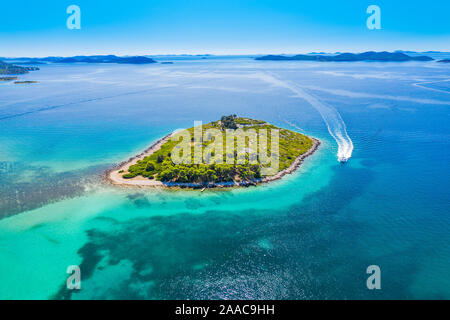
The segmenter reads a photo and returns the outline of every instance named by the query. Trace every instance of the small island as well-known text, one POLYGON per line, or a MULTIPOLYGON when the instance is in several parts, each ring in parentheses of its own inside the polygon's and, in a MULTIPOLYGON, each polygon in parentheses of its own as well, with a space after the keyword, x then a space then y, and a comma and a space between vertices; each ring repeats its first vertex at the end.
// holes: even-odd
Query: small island
POLYGON ((8 77, 0 77, 0 81, 13 81, 18 79, 18 77, 6 76, 8 77))
POLYGON ((25 81, 15 81, 14 84, 29 84, 40 83, 37 81, 31 80, 27 80, 25 81))
POLYGON ((118 165, 106 173, 107 180, 116 185, 131 186, 195 188, 234 187, 255 185, 276 180, 295 171, 305 158, 314 153, 320 144, 320 140, 286 129, 277 127, 264 121, 230 115, 222 116, 220 120, 186 129, 183 134, 176 132, 168 135, 158 141, 142 153, 118 165), (190 152, 181 154, 190 163, 174 163, 174 153, 181 141, 188 139, 190 152), (208 154, 205 158, 214 157, 220 160, 213 163, 195 162, 196 148, 200 148, 201 156, 208 154), (239 139, 235 140, 233 135, 243 134, 243 148, 230 152, 229 145, 235 147, 239 145, 239 139), (251 137, 256 132, 263 132, 267 140, 263 140, 258 136, 259 144, 255 144, 251 137), (213 141, 219 148, 207 154, 206 149, 210 151, 213 141), (209 135, 211 131, 227 137, 222 139, 215 134, 214 139, 209 135), (268 164, 266 157, 261 157, 263 153, 271 156, 272 162, 268 164), (196 135, 196 131, 200 130, 200 140, 196 135), (276 168, 267 168, 276 162, 276 168), (229 134, 234 140, 229 140, 229 134), (228 145, 226 139, 232 142, 228 145))

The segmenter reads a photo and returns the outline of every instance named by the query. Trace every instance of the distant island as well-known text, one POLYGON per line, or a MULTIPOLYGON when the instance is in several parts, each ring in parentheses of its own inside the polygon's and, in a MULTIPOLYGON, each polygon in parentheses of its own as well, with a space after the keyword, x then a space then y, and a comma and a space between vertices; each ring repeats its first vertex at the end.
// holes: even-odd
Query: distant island
POLYGON ((33 81, 27 80, 25 81, 15 81, 14 84, 27 84, 40 83, 37 81, 33 81))
POLYGON ((37 61, 16 61, 18 62, 13 62, 17 65, 39 65, 46 64, 45 62, 37 61))
POLYGON ((0 81, 11 81, 19 79, 17 78, 19 77, 14 77, 9 76, 5 77, 0 77, 0 81))
POLYGON ((414 61, 431 61, 435 59, 427 56, 410 56, 402 52, 375 52, 371 51, 357 54, 353 53, 343 53, 336 55, 303 55, 301 54, 292 56, 278 55, 268 55, 260 57, 255 58, 255 60, 287 61, 306 61, 335 62, 367 61, 380 61, 391 62, 414 61))
POLYGON ((93 55, 91 56, 84 56, 62 57, 56 57, 34 58, 17 58, 15 64, 34 64, 57 63, 107 63, 130 64, 147 64, 156 63, 156 61, 150 58, 143 56, 132 56, 120 57, 113 55, 93 55))
MULTIPOLYGON (((245 160, 239 155, 243 161, 238 163, 238 152, 220 154, 219 158, 223 158, 222 163, 208 163, 193 164, 194 162, 175 164, 172 160, 171 154, 178 144, 178 133, 170 134, 158 141, 142 153, 118 165, 106 174, 108 180, 117 185, 125 185, 163 187, 199 188, 247 186, 279 179, 286 174, 292 173, 301 164, 303 160, 317 149, 320 143, 317 139, 289 130, 277 127, 264 121, 230 115, 224 116, 219 120, 203 125, 201 136, 206 135, 209 129, 217 129, 216 132, 226 133, 233 132, 252 132, 262 129, 268 132, 267 136, 271 139, 272 130, 279 130, 279 153, 275 156, 278 160, 278 167, 268 175, 263 175, 262 171, 267 167, 267 163, 262 163, 259 154, 256 157, 257 161, 251 161, 249 153, 245 154, 245 160), (232 159, 231 163, 227 162, 227 158, 232 159)), ((197 141, 193 137, 188 144, 193 151, 188 157, 194 157, 196 146, 201 148, 202 153, 213 141, 197 141)), ((186 130, 195 136, 194 131, 201 127, 193 127, 186 130)), ((224 137, 223 144, 220 149, 227 151, 224 137)), ((250 142, 245 149, 250 153, 250 142)), ((270 148, 269 154, 275 155, 270 148)), ((261 145, 255 147, 261 148, 261 145)))
POLYGON ((31 71, 39 70, 39 68, 37 67, 23 67, 4 62, 0 60, 0 74, 5 74, 10 75, 10 74, 14 75, 21 74, 25 74, 31 71))

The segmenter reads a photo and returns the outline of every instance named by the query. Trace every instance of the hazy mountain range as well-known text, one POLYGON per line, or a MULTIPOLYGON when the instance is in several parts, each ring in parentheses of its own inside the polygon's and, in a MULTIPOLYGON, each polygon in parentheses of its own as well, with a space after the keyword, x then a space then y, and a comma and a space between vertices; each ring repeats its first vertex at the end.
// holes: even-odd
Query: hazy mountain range
MULTIPOLYGON (((23 65, 36 65, 52 63, 107 63, 130 64, 147 64, 156 63, 158 62, 149 56, 126 56, 120 57, 113 55, 93 55, 91 56, 55 57, 54 56, 39 58, 22 57, 18 58, 0 58, 0 74, 22 74, 39 69, 38 67, 30 66, 28 67, 23 65), (10 63, 2 61, 7 59, 10 63)), ((327 54, 322 52, 318 53, 291 55, 266 55, 254 58, 257 60, 286 61, 318 61, 322 62, 335 61, 349 62, 354 61, 382 61, 386 62, 419 61, 429 61, 436 60, 431 57, 424 55, 420 55, 416 52, 410 51, 380 52, 369 51, 362 53, 343 53, 327 54)), ((441 59, 435 56, 438 62, 449 63, 450 59, 446 59, 445 54, 441 59)), ((181 55, 188 56, 205 58, 213 55, 181 55)), ((431 54, 440 53, 442 52, 428 51, 431 54)), ((172 62, 160 62, 167 64, 172 62)), ((249 59, 254 57, 247 56, 249 59)))

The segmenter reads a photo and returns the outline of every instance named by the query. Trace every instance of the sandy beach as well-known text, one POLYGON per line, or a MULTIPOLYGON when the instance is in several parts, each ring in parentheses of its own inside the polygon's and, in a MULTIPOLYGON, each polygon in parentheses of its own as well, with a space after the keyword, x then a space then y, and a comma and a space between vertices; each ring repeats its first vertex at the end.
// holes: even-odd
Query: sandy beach
POLYGON ((123 173, 118 173, 121 171, 127 172, 130 166, 136 164, 140 160, 147 156, 149 156, 160 149, 162 145, 166 143, 171 138, 172 134, 169 134, 156 142, 139 155, 135 156, 120 164, 111 170, 107 172, 106 176, 109 181, 113 184, 118 185, 141 186, 152 187, 166 187, 161 181, 153 180, 140 176, 130 179, 124 179, 122 176, 123 173))

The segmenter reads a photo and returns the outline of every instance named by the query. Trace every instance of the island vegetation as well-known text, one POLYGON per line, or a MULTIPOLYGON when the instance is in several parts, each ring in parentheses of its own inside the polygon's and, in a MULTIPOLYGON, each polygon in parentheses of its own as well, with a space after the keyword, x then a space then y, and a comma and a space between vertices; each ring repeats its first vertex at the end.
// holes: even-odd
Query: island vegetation
MULTIPOLYGON (((231 156, 225 152, 223 152, 223 163, 202 164, 204 163, 194 164, 194 149, 197 143, 201 145, 202 152, 213 141, 197 141, 193 137, 190 142, 192 162, 188 164, 183 163, 175 164, 172 160, 171 154, 179 141, 166 138, 157 149, 139 159, 130 165, 117 168, 116 173, 120 179, 132 180, 136 178, 158 181, 166 185, 178 185, 182 184, 202 186, 215 185, 248 185, 263 181, 262 170, 265 165, 258 158, 256 162, 249 159, 249 154, 246 154, 243 163, 236 162, 238 155, 235 150, 231 157, 235 158, 232 165, 225 159, 231 156)), ((231 116, 222 116, 220 120, 209 123, 202 126, 203 133, 210 129, 217 129, 222 132, 242 129, 242 131, 264 129, 268 132, 267 137, 268 153, 272 152, 271 147, 271 131, 275 129, 279 130, 279 144, 278 167, 274 175, 289 169, 293 171, 303 158, 299 161, 299 157, 305 157, 314 151, 318 144, 318 140, 290 130, 277 127, 264 121, 230 115, 231 116)), ((187 129, 194 137, 194 127, 187 129)), ((225 139, 223 139, 223 150, 226 151, 225 139)), ((250 146, 249 141, 246 140, 246 150, 250 146)))
POLYGON ((24 81, 15 81, 14 84, 28 84, 39 83, 38 81, 28 80, 24 81))
POLYGON ((17 77, 12 76, 9 76, 5 77, 0 77, 0 81, 11 81, 16 80, 19 78, 17 77))
POLYGON ((39 70, 39 68, 37 67, 23 67, 4 62, 0 60, 0 74, 10 74, 14 75, 19 74, 25 74, 31 71, 39 70))

